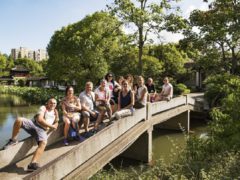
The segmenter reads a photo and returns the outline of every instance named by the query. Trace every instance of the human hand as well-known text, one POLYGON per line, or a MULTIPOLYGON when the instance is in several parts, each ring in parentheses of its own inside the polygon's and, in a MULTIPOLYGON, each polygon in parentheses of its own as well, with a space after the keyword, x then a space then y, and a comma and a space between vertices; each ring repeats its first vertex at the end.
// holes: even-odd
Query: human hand
POLYGON ((90 114, 94 117, 96 117, 96 112, 92 111, 90 111, 90 114))
POLYGON ((67 117, 70 118, 74 117, 73 116, 73 113, 67 113, 67 117))
POLYGON ((56 123, 54 124, 53 124, 51 128, 53 129, 51 130, 55 130, 53 131, 57 130, 58 124, 56 123))

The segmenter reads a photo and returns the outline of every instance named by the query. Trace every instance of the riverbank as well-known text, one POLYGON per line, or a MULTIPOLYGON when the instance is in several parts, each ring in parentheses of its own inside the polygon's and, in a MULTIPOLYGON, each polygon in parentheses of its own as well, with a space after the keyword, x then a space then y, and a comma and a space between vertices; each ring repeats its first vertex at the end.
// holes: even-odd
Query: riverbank
POLYGON ((51 89, 47 89, 35 87, 27 87, 9 86, 0 86, 0 94, 5 94, 16 95, 21 97, 28 102, 34 104, 42 104, 46 102, 50 97, 54 97, 55 98, 59 101, 64 95, 64 92, 60 92, 57 90, 51 89))

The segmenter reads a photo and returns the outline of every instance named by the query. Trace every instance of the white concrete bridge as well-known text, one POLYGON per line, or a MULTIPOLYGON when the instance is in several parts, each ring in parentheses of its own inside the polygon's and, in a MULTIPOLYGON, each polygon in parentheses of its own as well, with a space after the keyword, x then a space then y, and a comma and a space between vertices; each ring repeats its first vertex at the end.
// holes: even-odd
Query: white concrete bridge
POLYGON ((63 127, 60 128, 50 136, 47 149, 40 160, 42 167, 33 173, 29 173, 25 170, 32 157, 32 153, 36 150, 36 144, 34 138, 29 138, 10 148, 9 149, 0 151, 0 180, 15 179, 39 179, 43 180, 50 179, 87 179, 93 175, 114 158, 119 155, 128 157, 146 162, 152 162, 152 135, 153 127, 159 124, 172 129, 179 129, 179 122, 188 131, 190 127, 190 111, 204 111, 205 105, 202 94, 197 94, 190 94, 186 96, 177 97, 168 102, 163 101, 154 103, 149 103, 146 108, 140 109, 135 112, 134 116, 132 116, 121 119, 106 127, 93 136, 81 143, 73 142, 68 146, 63 146, 62 141, 62 133, 63 127), (187 113, 187 118, 181 122, 177 121, 172 121, 169 119, 183 113, 187 113))

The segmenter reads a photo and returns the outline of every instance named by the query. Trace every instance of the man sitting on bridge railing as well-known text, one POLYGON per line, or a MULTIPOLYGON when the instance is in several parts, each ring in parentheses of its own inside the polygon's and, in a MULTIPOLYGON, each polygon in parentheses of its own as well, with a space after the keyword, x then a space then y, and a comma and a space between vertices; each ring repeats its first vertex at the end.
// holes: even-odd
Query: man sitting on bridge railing
POLYGON ((155 98, 156 94, 156 91, 155 86, 153 82, 153 79, 152 78, 148 78, 147 83, 144 85, 147 87, 148 93, 148 101, 153 102, 155 98))
POLYGON ((79 127, 81 127, 83 123, 85 131, 84 136, 87 138, 94 134, 89 132, 89 125, 90 121, 95 121, 100 122, 103 120, 104 116, 104 112, 99 112, 96 108, 96 102, 95 93, 92 91, 93 87, 93 83, 89 81, 85 83, 85 91, 81 92, 79 96, 81 101, 82 109, 82 117, 84 118, 81 118, 79 127))
POLYGON ((35 137, 38 144, 38 147, 34 154, 31 162, 28 166, 28 171, 33 171, 39 168, 39 166, 37 162, 44 151, 47 143, 47 141, 49 129, 56 130, 58 126, 58 110, 57 112, 56 107, 57 101, 53 98, 50 98, 45 106, 41 106, 38 112, 34 117, 33 120, 27 119, 22 117, 18 117, 15 122, 13 127, 12 136, 8 143, 4 146, 4 150, 18 143, 17 138, 20 128, 22 128, 28 132, 30 134, 35 137))
POLYGON ((164 85, 162 87, 162 91, 157 95, 156 96, 155 101, 165 101, 163 100, 167 101, 171 100, 173 96, 173 87, 171 83, 169 83, 169 81, 168 77, 165 77, 163 81, 164 83, 164 85))

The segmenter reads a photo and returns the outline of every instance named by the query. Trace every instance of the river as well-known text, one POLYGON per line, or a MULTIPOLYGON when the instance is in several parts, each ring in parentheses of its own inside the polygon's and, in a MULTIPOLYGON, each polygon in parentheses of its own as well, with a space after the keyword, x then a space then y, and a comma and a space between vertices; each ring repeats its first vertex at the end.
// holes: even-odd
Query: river
MULTIPOLYGON (((12 95, 1 94, 0 97, 0 145, 0 149, 7 142, 10 137, 11 137, 13 124, 17 116, 29 118, 31 119, 37 111, 39 107, 38 105, 30 105, 20 97, 12 95)), ((24 130, 21 130, 18 139, 21 140, 29 136, 24 130)))

